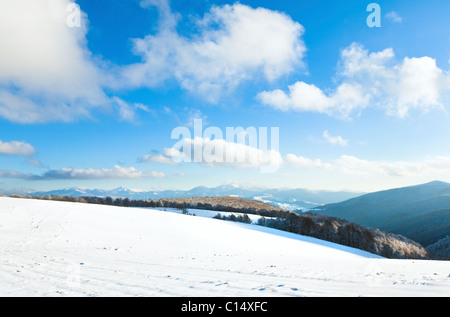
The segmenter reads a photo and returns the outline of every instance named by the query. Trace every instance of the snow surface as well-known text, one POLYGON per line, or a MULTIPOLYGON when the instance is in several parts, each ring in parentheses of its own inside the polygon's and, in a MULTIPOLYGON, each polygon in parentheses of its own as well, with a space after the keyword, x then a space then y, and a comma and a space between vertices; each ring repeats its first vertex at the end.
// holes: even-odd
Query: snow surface
POLYGON ((131 208, 63 202, 0 198, 0 296, 224 296, 425 296, 450 296, 450 262, 440 261, 394 260, 386 259, 358 250, 320 240, 253 225, 211 219, 212 212, 193 216, 153 209, 131 208))

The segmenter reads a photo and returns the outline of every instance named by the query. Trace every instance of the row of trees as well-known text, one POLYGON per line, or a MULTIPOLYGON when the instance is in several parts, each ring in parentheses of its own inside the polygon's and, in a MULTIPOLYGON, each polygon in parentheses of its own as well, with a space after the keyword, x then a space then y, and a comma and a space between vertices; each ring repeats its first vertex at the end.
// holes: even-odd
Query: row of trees
POLYGON ((118 198, 104 197, 106 198, 98 197, 76 197, 68 196, 48 195, 41 197, 42 196, 18 195, 11 195, 8 197, 15 198, 21 198, 32 199, 45 200, 62 201, 80 203, 89 203, 107 205, 111 205, 129 207, 133 206, 140 207, 142 206, 138 206, 143 203, 135 200, 131 200, 127 198, 121 199, 123 198, 118 198))
POLYGON ((241 215, 237 215, 232 214, 228 216, 222 215, 219 212, 217 215, 213 217, 214 219, 227 220, 227 221, 240 222, 250 224, 253 222, 247 214, 241 215))
POLYGON ((435 243, 427 247, 426 249, 429 253, 433 255, 433 259, 444 260, 450 260, 450 235, 448 235, 444 238, 439 240, 435 243))
POLYGON ((402 259, 406 258, 411 259, 425 259, 429 256, 426 250, 418 243, 402 236, 389 233, 384 233, 377 229, 369 228, 338 218, 308 213, 299 214, 291 213, 284 218, 260 218, 256 224, 298 234, 305 235, 370 252, 384 257, 402 259))
POLYGON ((127 198, 98 197, 93 196, 83 197, 62 196, 56 195, 37 196, 23 195, 15 195, 15 194, 8 197, 15 198, 36 199, 41 200, 45 200, 62 201, 80 203, 98 204, 125 207, 141 207, 145 208, 166 207, 172 207, 181 209, 190 207, 192 206, 170 206, 172 205, 159 200, 134 200, 127 198))

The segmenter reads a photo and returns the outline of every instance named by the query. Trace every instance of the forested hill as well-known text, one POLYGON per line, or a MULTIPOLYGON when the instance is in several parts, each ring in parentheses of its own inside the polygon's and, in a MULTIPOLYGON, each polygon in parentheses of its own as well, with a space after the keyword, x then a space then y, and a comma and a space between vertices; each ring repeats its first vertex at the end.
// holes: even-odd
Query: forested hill
POLYGON ((314 210, 315 213, 341 218, 369 227, 373 227, 385 231, 403 235, 426 246, 430 245, 450 235, 450 183, 435 181, 425 184, 394 189, 367 194, 339 203, 325 205, 314 210))

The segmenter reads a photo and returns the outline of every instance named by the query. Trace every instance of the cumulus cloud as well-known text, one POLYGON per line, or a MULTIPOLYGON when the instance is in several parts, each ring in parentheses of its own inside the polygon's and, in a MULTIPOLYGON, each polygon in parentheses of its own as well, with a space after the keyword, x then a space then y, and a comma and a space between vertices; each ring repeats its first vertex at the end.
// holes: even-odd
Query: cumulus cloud
POLYGON ((432 108, 444 108, 443 99, 444 93, 448 93, 450 89, 448 85, 449 77, 442 70, 437 67, 435 60, 429 57, 423 57, 421 58, 405 58, 404 62, 398 69, 398 81, 396 82, 397 94, 391 95, 395 102, 390 105, 390 110, 402 117, 403 117, 412 109, 420 109, 426 111, 432 108))
POLYGON ((233 5, 215 6, 201 18, 193 20, 197 34, 190 37, 179 34, 176 30, 180 17, 172 12, 166 0, 151 0, 140 3, 144 6, 157 6, 161 16, 160 27, 156 34, 133 40, 133 52, 142 58, 142 62, 124 67, 120 72, 128 85, 136 87, 155 87, 168 80, 174 80, 180 84, 182 88, 199 95, 209 101, 213 102, 226 91, 231 91, 242 82, 258 78, 264 78, 271 81, 291 72, 304 64, 302 60, 306 49, 301 37, 304 31, 304 27, 285 14, 263 8, 253 8, 237 3, 233 5))
POLYGON ((284 158, 283 162, 285 166, 310 169, 312 168, 329 169, 333 166, 332 165, 328 163, 324 163, 321 159, 312 159, 297 155, 293 154, 287 154, 284 158))
POLYGON ((169 156, 159 154, 156 154, 152 155, 144 155, 140 160, 141 163, 158 163, 165 164, 176 165, 177 163, 169 156))
POLYGON ((89 117, 91 110, 103 106, 108 100, 101 87, 101 73, 95 64, 86 44, 87 20, 86 15, 81 12, 80 27, 69 27, 67 23, 70 0, 18 0, 0 2, 0 41, 4 49, 0 50, 0 116, 14 122, 25 123, 31 123, 53 121, 72 121, 80 117, 89 117))
POLYGON ((403 19, 402 18, 397 12, 393 11, 389 12, 384 16, 393 22, 397 23, 401 23, 403 19))
POLYGON ((364 90, 362 86, 358 84, 343 83, 335 91, 328 95, 318 87, 312 84, 308 84, 304 82, 298 82, 288 87, 288 93, 278 89, 271 91, 264 91, 258 94, 257 98, 264 104, 283 111, 316 112, 343 118, 347 118, 357 110, 361 110, 369 105, 370 97, 364 90))
POLYGON ((141 158, 141 162, 155 162, 169 164, 178 164, 182 162, 192 162, 201 164, 211 167, 228 166, 238 168, 261 168, 261 171, 267 173, 274 171, 283 164, 283 159, 279 151, 273 149, 269 150, 264 150, 242 143, 231 142, 221 139, 213 139, 197 137, 193 139, 185 138, 172 148, 165 148, 163 155, 146 155, 141 158))
POLYGON ((338 79, 338 86, 333 90, 325 91, 315 85, 302 82, 298 82, 288 87, 287 92, 281 90, 265 91, 258 94, 257 98, 264 104, 283 111, 318 112, 345 119, 361 113, 362 110, 370 106, 382 108, 387 114, 403 118, 413 111, 427 112, 433 109, 444 109, 444 101, 449 101, 450 85, 450 75, 437 67, 436 60, 427 56, 418 58, 405 58, 401 61, 396 61, 393 50, 389 48, 379 52, 370 52, 360 44, 354 43, 342 51, 339 65, 340 71, 335 75, 338 79))
POLYGON ((10 155, 14 155, 29 156, 34 155, 36 152, 35 148, 31 145, 25 142, 16 141, 6 142, 2 142, 0 139, 0 154, 10 155))
POLYGON ((26 124, 56 121, 70 122, 83 118, 91 118, 96 110, 116 110, 120 120, 135 121, 137 111, 147 111, 145 105, 129 103, 117 97, 112 98, 106 94, 107 88, 110 93, 137 88, 155 88, 169 81, 174 81, 182 88, 200 96, 209 102, 214 102, 225 93, 232 91, 243 82, 256 79, 274 80, 303 66, 303 57, 306 50, 302 37, 305 28, 283 13, 262 8, 253 8, 237 3, 233 5, 215 6, 201 18, 192 18, 193 31, 189 36, 178 32, 181 15, 173 13, 167 0, 141 0, 141 7, 157 6, 160 16, 159 26, 156 33, 132 40, 133 53, 141 57, 141 62, 130 65, 113 65, 93 56, 87 45, 88 19, 86 14, 80 10, 80 26, 74 27, 68 24, 72 0, 19 0, 0 2, 0 41, 5 49, 0 50, 0 117, 15 122, 26 124))
POLYGON ((342 136, 332 136, 327 130, 323 132, 323 137, 329 144, 333 145, 348 146, 348 140, 343 139, 342 136))
POLYGON ((36 150, 33 146, 26 142, 20 141, 16 141, 4 142, 0 140, 0 155, 11 155, 24 156, 27 162, 33 165, 40 167, 42 166, 42 163, 33 157, 36 155, 36 150))
POLYGON ((249 145, 231 142, 220 139, 209 140, 211 139, 198 137, 193 139, 185 139, 174 147, 164 149, 163 154, 153 155, 147 155, 141 158, 141 162, 154 162, 175 165, 183 162, 201 164, 212 168, 217 167, 232 167, 241 169, 256 168, 266 168, 266 173, 273 173, 282 168, 304 169, 309 170, 313 169, 346 174, 350 175, 367 176, 412 177, 432 175, 438 173, 450 172, 450 157, 440 156, 419 161, 385 161, 369 160, 350 155, 342 155, 338 158, 326 161, 318 158, 311 158, 290 153, 283 156, 278 150, 262 150, 249 145))
POLYGON ((241 168, 258 167, 266 165, 279 165, 282 160, 280 153, 278 151, 270 150, 264 151, 255 147, 240 143, 231 142, 221 139, 217 139, 211 140, 207 138, 197 138, 191 139, 184 139, 185 143, 184 146, 192 150, 191 151, 189 159, 192 161, 197 161, 196 150, 202 150, 201 162, 211 166, 220 166, 227 165, 241 168))

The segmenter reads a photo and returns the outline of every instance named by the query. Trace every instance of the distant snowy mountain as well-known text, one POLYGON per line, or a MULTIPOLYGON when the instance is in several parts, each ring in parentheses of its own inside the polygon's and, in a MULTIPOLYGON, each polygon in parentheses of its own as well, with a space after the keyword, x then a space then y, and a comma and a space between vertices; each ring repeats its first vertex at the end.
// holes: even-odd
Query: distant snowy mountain
POLYGON ((228 184, 211 188, 202 186, 196 187, 190 190, 174 190, 152 191, 145 191, 121 187, 111 190, 94 189, 84 188, 66 188, 59 190, 55 190, 44 192, 32 192, 27 194, 34 196, 59 195, 59 196, 86 197, 94 196, 98 197, 127 198, 136 200, 181 197, 232 196, 249 199, 262 201, 287 210, 311 209, 326 204, 335 203, 359 196, 363 193, 359 193, 344 191, 315 191, 303 189, 274 189, 252 188, 242 188, 238 186, 228 184))
POLYGON ((97 196, 99 197, 108 196, 111 191, 101 190, 97 189, 81 188, 63 188, 65 189, 47 191, 45 192, 32 192, 28 193, 29 195, 34 196, 42 196, 42 197, 47 195, 56 196, 62 196, 81 197, 86 196, 84 197, 97 196))

